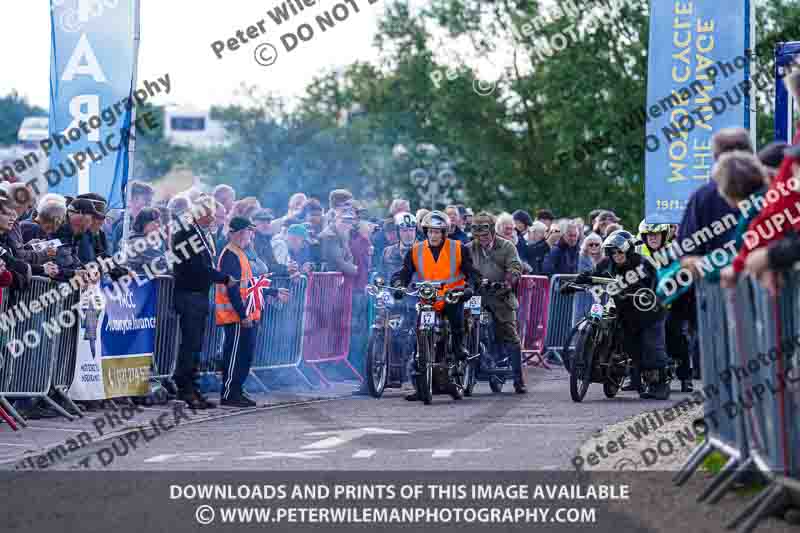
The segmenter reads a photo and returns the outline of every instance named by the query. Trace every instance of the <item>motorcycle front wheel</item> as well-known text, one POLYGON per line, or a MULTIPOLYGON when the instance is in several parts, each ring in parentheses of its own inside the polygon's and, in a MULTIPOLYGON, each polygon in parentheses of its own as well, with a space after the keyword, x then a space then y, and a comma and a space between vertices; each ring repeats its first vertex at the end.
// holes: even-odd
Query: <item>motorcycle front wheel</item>
POLYGON ((388 355, 386 351, 385 333, 382 331, 375 335, 371 336, 369 340, 367 353, 366 368, 368 387, 371 395, 376 398, 380 398, 384 392, 387 380, 388 360, 388 355))
POLYGON ((581 402, 584 398, 591 383, 593 358, 595 346, 593 341, 594 337, 594 326, 587 323, 584 327, 580 328, 575 337, 575 349, 573 355, 571 372, 570 373, 570 393, 571 397, 574 402, 581 402))
POLYGON ((417 359, 417 373, 416 378, 417 390, 420 398, 426 406, 432 404, 433 392, 433 366, 432 362, 433 352, 432 342, 430 338, 430 333, 422 333, 418 342, 417 359))

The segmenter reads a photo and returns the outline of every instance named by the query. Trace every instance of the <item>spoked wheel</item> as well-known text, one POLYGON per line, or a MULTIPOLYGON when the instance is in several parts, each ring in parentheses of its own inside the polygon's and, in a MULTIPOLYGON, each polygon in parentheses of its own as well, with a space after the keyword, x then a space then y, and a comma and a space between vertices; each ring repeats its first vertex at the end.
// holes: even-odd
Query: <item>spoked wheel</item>
POLYGON ((570 375, 570 391, 571 397, 574 402, 581 402, 585 396, 591 383, 594 347, 593 343, 594 331, 594 327, 587 323, 585 326, 580 328, 576 337, 574 356, 572 362, 572 367, 570 375))
POLYGON ((454 368, 454 373, 452 381, 449 385, 449 395, 455 400, 462 400, 464 396, 465 370, 465 366, 469 366, 466 361, 457 361, 454 368))
POLYGON ((376 398, 380 398, 384 392, 387 380, 387 375, 388 367, 387 363, 388 359, 386 351, 385 333, 381 332, 369 338, 366 366, 366 370, 368 386, 371 395, 376 398))
POLYGON ((603 389, 604 393, 607 398, 614 398, 620 390, 621 386, 621 382, 609 381, 603 382, 603 389))
POLYGON ((478 355, 466 362, 464 373, 464 396, 472 396, 475 387, 477 383, 477 374, 479 369, 480 361, 485 357, 486 347, 481 341, 478 345, 478 355))
POLYGON ((418 344, 417 366, 418 364, 416 379, 417 391, 421 400, 427 405, 432 404, 433 392, 433 366, 431 358, 433 354, 430 340, 425 334, 418 344))
POLYGON ((504 384, 504 380, 497 376, 492 375, 489 379, 489 384, 490 388, 493 393, 501 393, 503 389, 504 384))

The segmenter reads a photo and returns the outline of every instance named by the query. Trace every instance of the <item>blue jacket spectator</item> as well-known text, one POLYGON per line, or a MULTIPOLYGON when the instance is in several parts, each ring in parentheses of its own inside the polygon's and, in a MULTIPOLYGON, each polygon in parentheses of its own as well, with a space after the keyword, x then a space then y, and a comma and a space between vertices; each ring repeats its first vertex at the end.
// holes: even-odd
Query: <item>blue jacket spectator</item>
POLYGON ((572 223, 567 223, 562 231, 563 235, 556 245, 546 257, 544 263, 544 270, 547 275, 564 274, 576 274, 578 271, 578 258, 579 254, 578 239, 578 229, 576 225, 572 223))

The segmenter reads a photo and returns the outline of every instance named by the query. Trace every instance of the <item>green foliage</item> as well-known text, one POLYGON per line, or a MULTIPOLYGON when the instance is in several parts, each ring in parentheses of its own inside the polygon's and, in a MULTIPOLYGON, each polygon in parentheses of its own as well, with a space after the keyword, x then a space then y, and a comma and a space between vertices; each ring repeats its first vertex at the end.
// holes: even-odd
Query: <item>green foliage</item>
POLYGON ((23 119, 29 116, 47 116, 47 111, 37 106, 32 106, 28 104, 27 100, 16 92, 13 91, 8 95, 0 97, 0 145, 10 145, 17 144, 17 134, 21 123, 23 119))

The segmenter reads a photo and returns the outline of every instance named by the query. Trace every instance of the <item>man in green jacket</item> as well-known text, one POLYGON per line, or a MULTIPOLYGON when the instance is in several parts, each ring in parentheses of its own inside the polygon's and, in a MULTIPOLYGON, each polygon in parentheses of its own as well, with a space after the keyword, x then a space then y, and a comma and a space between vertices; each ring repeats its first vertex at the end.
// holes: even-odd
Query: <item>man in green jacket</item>
POLYGON ((496 338, 510 357, 514 373, 514 388, 519 395, 527 392, 521 366, 521 344, 517 329, 517 311, 519 304, 513 291, 522 273, 522 266, 516 246, 512 242, 495 235, 495 219, 489 212, 481 212, 473 218, 472 229, 473 239, 467 246, 473 259, 474 267, 480 272, 482 277, 490 282, 505 282, 505 288, 495 294, 485 295, 482 304, 493 314, 496 338))

